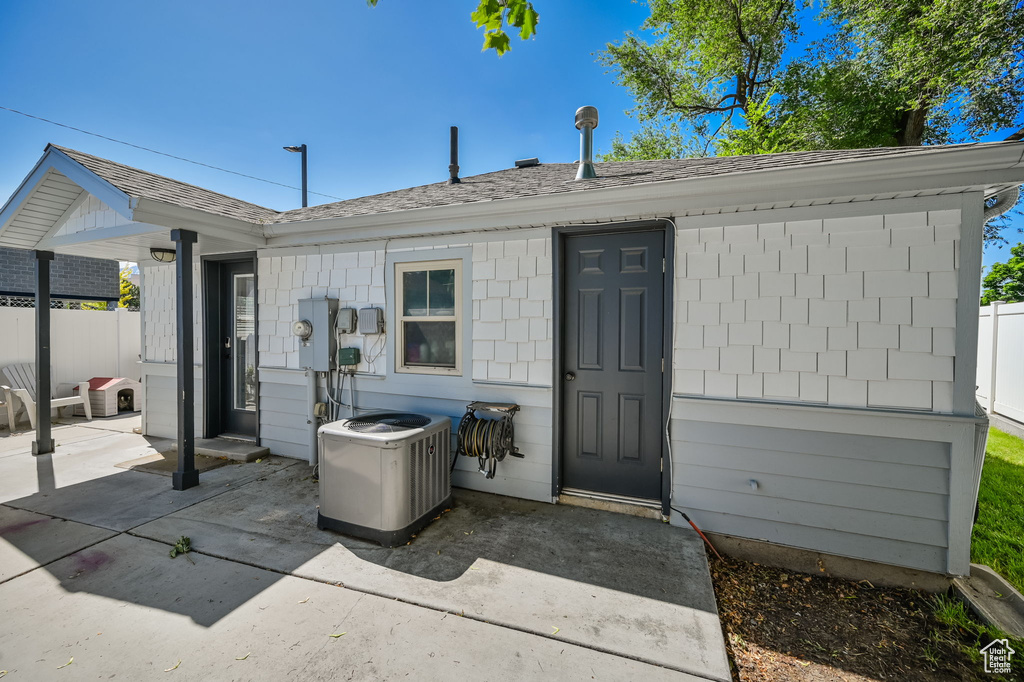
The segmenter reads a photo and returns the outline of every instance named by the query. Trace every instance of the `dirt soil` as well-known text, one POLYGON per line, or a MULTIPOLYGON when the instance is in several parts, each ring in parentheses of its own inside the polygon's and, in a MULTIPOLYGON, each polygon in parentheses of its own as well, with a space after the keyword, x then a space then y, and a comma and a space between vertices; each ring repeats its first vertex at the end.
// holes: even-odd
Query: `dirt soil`
POLYGON ((907 589, 877 588, 866 582, 857 583, 821 576, 810 576, 729 558, 721 560, 709 557, 720 614, 730 653, 734 679, 743 682, 896 680, 930 682, 1000 679, 984 673, 980 660, 974 660, 961 644, 958 633, 935 618, 930 594, 907 589))

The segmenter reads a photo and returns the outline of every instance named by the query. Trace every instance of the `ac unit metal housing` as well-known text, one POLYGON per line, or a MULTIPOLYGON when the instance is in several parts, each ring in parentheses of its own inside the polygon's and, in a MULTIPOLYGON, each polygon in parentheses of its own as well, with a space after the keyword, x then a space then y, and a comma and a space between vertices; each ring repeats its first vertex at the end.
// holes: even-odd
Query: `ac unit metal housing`
POLYGON ((377 542, 388 547, 401 546, 451 504, 450 464, 451 420, 447 416, 381 412, 329 423, 319 428, 318 435, 320 458, 320 506, 318 514, 318 527, 377 542))

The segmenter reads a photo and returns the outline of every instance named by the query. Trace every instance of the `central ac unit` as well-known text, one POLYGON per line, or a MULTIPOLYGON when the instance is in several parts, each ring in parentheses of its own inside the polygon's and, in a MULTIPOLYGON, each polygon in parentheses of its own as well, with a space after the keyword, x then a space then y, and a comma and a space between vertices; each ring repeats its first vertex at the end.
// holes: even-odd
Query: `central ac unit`
POLYGON ((317 527, 375 541, 390 548, 404 544, 451 503, 450 466, 451 419, 445 416, 382 412, 329 423, 319 428, 318 435, 320 458, 320 506, 317 527))

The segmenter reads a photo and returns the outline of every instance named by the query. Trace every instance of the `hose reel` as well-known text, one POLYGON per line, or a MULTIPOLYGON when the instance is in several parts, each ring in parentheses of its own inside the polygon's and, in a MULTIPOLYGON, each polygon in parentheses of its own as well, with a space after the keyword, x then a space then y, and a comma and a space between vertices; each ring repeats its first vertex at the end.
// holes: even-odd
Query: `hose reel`
POLYGON ((523 458, 514 444, 514 432, 513 417, 520 407, 513 403, 472 402, 467 407, 467 411, 460 421, 457 434, 457 446, 456 455, 478 458, 479 470, 486 478, 491 479, 495 476, 497 464, 507 456, 523 458), (477 416, 478 411, 482 416, 477 416))

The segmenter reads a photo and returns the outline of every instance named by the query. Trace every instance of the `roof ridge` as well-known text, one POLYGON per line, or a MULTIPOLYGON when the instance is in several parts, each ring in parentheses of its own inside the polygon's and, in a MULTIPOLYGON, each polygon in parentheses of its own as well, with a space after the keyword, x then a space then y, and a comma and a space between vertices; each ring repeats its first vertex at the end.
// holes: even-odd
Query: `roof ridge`
POLYGON ((197 185, 142 169, 109 159, 48 142, 48 147, 52 147, 76 160, 72 155, 79 155, 97 161, 110 164, 136 172, 189 187, 245 204, 278 215, 285 211, 274 209, 197 185))

